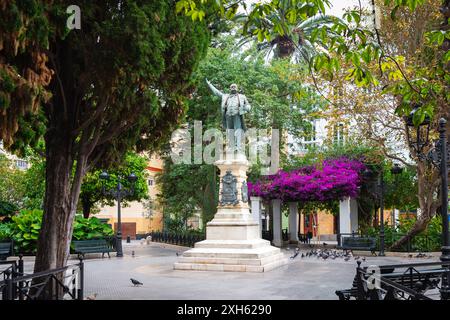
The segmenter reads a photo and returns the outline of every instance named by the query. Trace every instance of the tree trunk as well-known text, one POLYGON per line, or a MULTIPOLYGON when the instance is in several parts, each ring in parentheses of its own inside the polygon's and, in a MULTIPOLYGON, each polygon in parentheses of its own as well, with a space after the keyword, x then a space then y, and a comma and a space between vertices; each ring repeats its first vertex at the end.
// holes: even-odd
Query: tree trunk
POLYGON ((422 213, 422 214, 417 220, 409 232, 399 240, 396 242, 391 246, 390 250, 398 250, 411 239, 418 234, 425 230, 433 216, 429 213, 426 214, 422 213))
POLYGON ((425 162, 418 162, 417 170, 418 182, 418 195, 421 212, 421 215, 417 217, 417 220, 409 232, 391 246, 390 250, 398 250, 406 243, 416 235, 425 230, 428 224, 436 213, 437 208, 440 202, 435 196, 435 194, 438 189, 440 183, 439 175, 439 171, 436 169, 428 167, 425 162))
MULTIPOLYGON (((37 245, 37 251, 34 272, 46 271, 46 270, 64 267, 68 260, 73 229, 73 223, 81 186, 81 181, 86 163, 84 159, 78 156, 76 172, 72 175, 74 162, 72 157, 73 153, 72 148, 73 144, 68 134, 65 134, 64 129, 59 130, 55 128, 54 130, 49 130, 46 135, 46 186, 44 202, 44 213, 40 232, 37 245)), ((49 294, 49 288, 47 288, 41 298, 44 299, 54 299, 49 294)), ((56 294, 59 299, 62 298, 62 290, 58 290, 56 294)))

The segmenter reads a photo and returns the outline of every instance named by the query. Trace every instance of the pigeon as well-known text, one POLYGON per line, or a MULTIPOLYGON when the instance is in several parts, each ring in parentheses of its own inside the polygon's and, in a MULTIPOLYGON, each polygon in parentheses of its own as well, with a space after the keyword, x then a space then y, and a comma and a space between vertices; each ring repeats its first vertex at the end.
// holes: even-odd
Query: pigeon
POLYGON ((290 257, 290 259, 294 259, 299 253, 300 252, 296 252, 293 256, 290 257))
POLYGON ((365 262, 366 260, 365 256, 364 258, 363 256, 362 261, 365 262))
POLYGON ((301 258, 304 258, 305 256, 302 252, 301 258))
POLYGON ((131 281, 134 286, 137 286, 142 285, 144 284, 135 279, 131 278, 130 279, 131 281))
POLYGON ((325 242, 323 242, 323 246, 326 246, 329 245, 325 242))
POLYGON ((95 300, 98 294, 96 293, 95 293, 91 295, 86 297, 85 300, 95 300))
POLYGON ((350 256, 346 256, 344 259, 345 261, 349 261, 350 260, 350 256))
POLYGON ((325 261, 328 257, 328 255, 327 254, 323 254, 322 257, 325 261))
POLYGON ((176 251, 176 256, 179 256, 181 254, 177 252, 176 251))
POLYGON ((409 258, 413 258, 413 255, 411 254, 408 255, 409 258))
POLYGON ((133 249, 131 256, 132 254, 132 257, 135 257, 135 251, 133 249))
POLYGON ((355 256, 354 258, 355 260, 359 260, 361 258, 359 256, 355 256))

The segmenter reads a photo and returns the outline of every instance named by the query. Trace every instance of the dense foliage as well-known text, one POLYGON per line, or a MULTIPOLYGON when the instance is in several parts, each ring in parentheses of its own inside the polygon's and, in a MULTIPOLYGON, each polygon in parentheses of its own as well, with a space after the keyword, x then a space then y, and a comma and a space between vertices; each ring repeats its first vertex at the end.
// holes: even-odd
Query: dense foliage
MULTIPOLYGON (((440 251, 442 244, 442 220, 440 216, 434 216, 424 231, 420 232, 396 250, 406 251, 410 250, 411 251, 425 252, 430 251, 440 251)), ((387 248, 389 248, 412 229, 417 219, 414 217, 410 218, 406 217, 404 218, 400 218, 397 228, 391 225, 385 224, 385 244, 387 248)), ((367 230, 367 234, 376 238, 379 239, 379 228, 371 228, 367 230)))
MULTIPOLYGON (((14 239, 15 251, 18 253, 31 254, 35 254, 37 249, 37 243, 39 232, 41 228, 43 212, 40 210, 34 209, 36 210, 21 210, 20 213, 12 217, 12 221, 9 223, 0 223, 0 240, 14 239)), ((112 236, 113 232, 112 228, 108 225, 100 222, 100 220, 94 217, 87 219, 83 218, 81 215, 77 215, 74 224, 73 240, 87 240, 97 238, 106 238, 112 236)))

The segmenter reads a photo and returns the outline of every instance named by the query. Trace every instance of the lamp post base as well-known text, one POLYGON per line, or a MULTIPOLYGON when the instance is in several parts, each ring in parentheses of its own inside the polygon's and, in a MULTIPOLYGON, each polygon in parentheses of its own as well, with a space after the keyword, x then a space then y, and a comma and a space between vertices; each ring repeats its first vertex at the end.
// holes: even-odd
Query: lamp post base
POLYGON ((448 246, 443 246, 441 249, 442 255, 441 253, 440 260, 444 262, 450 261, 450 247, 448 246))
POLYGON ((117 236, 116 239, 116 250, 117 252, 116 257, 123 257, 122 242, 122 238, 121 236, 117 236))

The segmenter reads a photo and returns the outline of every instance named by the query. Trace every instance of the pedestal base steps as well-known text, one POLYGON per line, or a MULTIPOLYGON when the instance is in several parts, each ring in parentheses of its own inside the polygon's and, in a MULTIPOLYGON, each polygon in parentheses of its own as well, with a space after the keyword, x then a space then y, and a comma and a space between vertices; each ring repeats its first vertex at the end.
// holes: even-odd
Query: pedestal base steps
POLYGON ((260 239, 252 240, 206 240, 196 243, 194 248, 185 252, 181 258, 174 264, 174 269, 181 270, 221 271, 250 272, 266 272, 286 264, 288 260, 278 248, 271 246, 269 241, 260 239))

